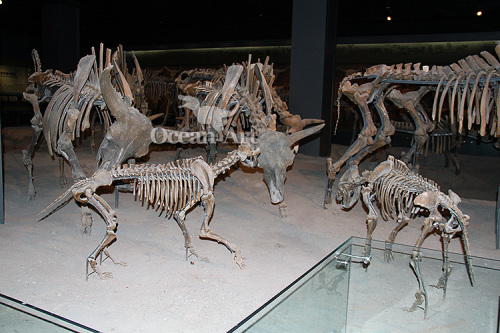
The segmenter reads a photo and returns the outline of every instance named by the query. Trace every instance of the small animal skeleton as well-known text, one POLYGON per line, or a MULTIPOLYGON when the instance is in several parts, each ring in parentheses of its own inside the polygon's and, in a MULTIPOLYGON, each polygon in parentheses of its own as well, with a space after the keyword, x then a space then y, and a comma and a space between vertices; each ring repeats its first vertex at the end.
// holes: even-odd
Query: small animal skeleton
POLYGON ((249 147, 242 145, 238 149, 231 152, 223 159, 214 165, 209 165, 200 157, 165 164, 153 165, 148 164, 115 166, 109 170, 99 169, 91 177, 76 183, 37 216, 42 214, 65 198, 70 192, 78 202, 92 205, 104 218, 106 225, 106 234, 95 250, 87 257, 87 279, 90 274, 97 273, 102 280, 113 276, 108 272, 101 272, 97 266, 97 258, 102 252, 116 264, 126 266, 125 262, 119 262, 110 257, 108 246, 116 240, 117 214, 96 192, 99 187, 112 185, 116 181, 128 181, 133 184, 134 194, 140 197, 143 202, 147 201, 152 207, 165 212, 165 216, 174 217, 184 235, 186 254, 186 261, 191 254, 202 260, 209 260, 199 256, 193 248, 190 236, 184 222, 187 211, 192 207, 201 202, 205 207, 205 216, 203 220, 199 236, 200 238, 212 240, 225 245, 233 255, 233 259, 240 268, 244 268, 244 263, 238 248, 223 237, 215 233, 208 227, 213 214, 215 203, 213 191, 214 181, 217 176, 224 173, 235 164, 250 157, 254 154, 249 147), (89 265, 92 270, 89 274, 89 265))
POLYGON ((445 298, 448 278, 452 269, 448 257, 448 246, 451 239, 457 232, 461 232, 465 250, 465 258, 472 285, 474 281, 467 228, 469 216, 462 213, 457 204, 461 201, 459 196, 450 190, 448 195, 441 192, 437 184, 411 171, 404 162, 389 155, 388 160, 381 163, 372 171, 364 171, 360 177, 357 165, 351 166, 340 179, 337 195, 337 200, 341 202, 344 208, 351 208, 357 201, 361 191, 363 203, 368 207, 367 226, 367 239, 365 247, 365 255, 370 257, 372 234, 377 224, 378 216, 375 210, 373 202, 375 201, 379 204, 381 213, 383 218, 397 214, 397 224, 386 241, 384 260, 388 261, 392 260, 392 245, 398 232, 409 222, 408 213, 414 215, 426 209, 430 214, 424 219, 424 226, 412 252, 410 264, 416 274, 419 285, 419 290, 416 294, 416 300, 409 311, 415 311, 425 300, 424 312, 427 316, 428 302, 427 295, 420 268, 420 248, 427 234, 434 229, 440 229, 444 247, 443 256, 443 273, 436 287, 443 289, 445 298), (448 211, 450 218, 445 222, 439 208, 443 211, 448 211))

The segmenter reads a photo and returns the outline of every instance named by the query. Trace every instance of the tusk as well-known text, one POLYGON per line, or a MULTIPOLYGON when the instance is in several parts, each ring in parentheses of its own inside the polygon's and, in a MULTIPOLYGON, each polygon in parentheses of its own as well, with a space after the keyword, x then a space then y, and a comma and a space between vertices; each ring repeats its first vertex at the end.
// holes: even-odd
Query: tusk
POLYGON ((469 275, 471 284, 473 286, 475 282, 472 260, 470 253, 470 249, 468 233, 466 228, 464 228, 462 232, 462 240, 463 238, 466 254, 466 262, 469 275))

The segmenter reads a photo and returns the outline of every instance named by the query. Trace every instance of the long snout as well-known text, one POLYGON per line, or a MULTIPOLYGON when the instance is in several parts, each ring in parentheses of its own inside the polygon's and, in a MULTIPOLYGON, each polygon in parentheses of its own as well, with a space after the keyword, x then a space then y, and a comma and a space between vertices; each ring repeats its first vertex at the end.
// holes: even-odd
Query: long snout
POLYGON ((277 204, 282 202, 284 199, 284 197, 283 192, 275 188, 271 189, 270 187, 270 193, 271 201, 273 204, 277 204))
POLYGON ((284 178, 281 182, 278 176, 277 180, 276 177, 271 177, 275 179, 273 179, 265 178, 268 187, 271 200, 272 203, 275 204, 281 203, 284 199, 284 178))

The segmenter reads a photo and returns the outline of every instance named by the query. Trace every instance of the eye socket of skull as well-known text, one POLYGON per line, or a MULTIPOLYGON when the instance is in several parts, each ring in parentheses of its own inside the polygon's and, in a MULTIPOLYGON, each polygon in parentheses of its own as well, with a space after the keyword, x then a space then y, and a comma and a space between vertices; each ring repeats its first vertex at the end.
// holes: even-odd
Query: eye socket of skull
POLYGON ((336 198, 341 204, 343 208, 348 209, 352 207, 356 203, 359 198, 360 194, 360 186, 353 186, 353 184, 348 182, 339 183, 336 198))
POLYGON ((450 207, 439 205, 438 210, 441 215, 447 221, 445 222, 446 228, 446 232, 450 233, 460 231, 464 231, 463 229, 467 227, 468 223, 467 221, 471 218, 467 215, 462 213, 458 207, 454 205, 450 207))

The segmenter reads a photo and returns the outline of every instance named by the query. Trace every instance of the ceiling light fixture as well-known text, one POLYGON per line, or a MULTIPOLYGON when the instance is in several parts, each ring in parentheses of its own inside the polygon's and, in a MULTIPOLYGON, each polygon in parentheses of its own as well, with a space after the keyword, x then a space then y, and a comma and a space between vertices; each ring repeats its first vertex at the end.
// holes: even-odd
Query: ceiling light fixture
POLYGON ((391 21, 392 20, 391 16, 387 16, 387 21, 391 21))
MULTIPOLYGON (((483 15, 482 14, 482 11, 477 11, 476 15, 479 16, 483 15)), ((0 0, 0 1, 1 1, 2 0, 0 0)))

